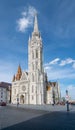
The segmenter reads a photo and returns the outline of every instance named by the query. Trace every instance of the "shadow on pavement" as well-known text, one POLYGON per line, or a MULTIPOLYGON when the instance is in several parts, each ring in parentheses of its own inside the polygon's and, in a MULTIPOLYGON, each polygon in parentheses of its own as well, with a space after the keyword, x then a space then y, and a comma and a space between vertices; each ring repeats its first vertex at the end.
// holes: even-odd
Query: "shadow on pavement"
POLYGON ((31 119, 27 121, 14 125, 3 129, 1 130, 75 130, 75 112, 53 112, 51 113, 50 113, 40 116, 36 118, 31 119))

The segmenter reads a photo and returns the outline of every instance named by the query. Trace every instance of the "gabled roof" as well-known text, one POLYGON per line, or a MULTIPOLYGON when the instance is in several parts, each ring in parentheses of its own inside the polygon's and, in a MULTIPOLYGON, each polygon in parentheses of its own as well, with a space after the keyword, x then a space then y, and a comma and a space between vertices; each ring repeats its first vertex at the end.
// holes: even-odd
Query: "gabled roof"
POLYGON ((55 87, 57 83, 58 82, 48 82, 51 86, 55 87))
POLYGON ((11 83, 4 82, 0 82, 0 88, 4 88, 8 89, 9 87, 10 85, 11 87, 11 83))
POLYGON ((20 81, 21 80, 28 80, 28 73, 29 72, 25 71, 23 72, 22 73, 20 81))

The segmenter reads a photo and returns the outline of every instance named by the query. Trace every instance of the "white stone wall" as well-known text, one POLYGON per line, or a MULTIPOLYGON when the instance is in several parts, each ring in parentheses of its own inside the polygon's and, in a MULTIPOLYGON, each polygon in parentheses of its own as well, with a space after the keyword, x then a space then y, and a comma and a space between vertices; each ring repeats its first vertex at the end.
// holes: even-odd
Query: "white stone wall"
POLYGON ((28 104, 30 102, 28 100, 29 96, 28 98, 29 94, 29 84, 27 80, 26 81, 24 80, 19 80, 21 81, 16 81, 12 83, 12 103, 15 104, 16 104, 18 99, 19 103, 21 103, 22 99, 21 101, 21 96, 25 96, 24 97, 23 101, 24 99, 24 104, 28 104))
POLYGON ((60 101, 60 90, 59 83, 57 81, 54 86, 54 83, 52 83, 51 87, 50 85, 50 90, 47 91, 47 98, 46 103, 49 104, 53 104, 54 99, 56 104, 57 103, 60 101), (53 96, 54 94, 54 98, 53 96))
POLYGON ((43 91, 44 83, 44 77, 43 79, 44 76, 42 72, 42 55, 41 51, 42 53, 42 49, 39 41, 39 44, 37 40, 36 42, 32 40, 32 42, 30 39, 29 48, 29 54, 28 52, 29 56, 29 78, 30 84, 29 88, 30 98, 30 104, 42 104, 44 102, 43 99, 43 95, 44 91, 43 93, 44 89, 43 91), (32 87, 34 86, 34 90, 35 90, 33 95, 32 91, 32 87), (36 56, 36 51, 37 49, 38 56, 36 56))
POLYGON ((52 92, 52 88, 51 86, 50 90, 47 91, 47 99, 46 104, 53 104, 53 96, 52 92))
POLYGON ((42 70, 43 70, 42 59, 42 43, 40 34, 38 30, 38 25, 36 25, 37 23, 37 19, 35 16, 34 26, 34 30, 32 34, 32 36, 33 37, 29 38, 28 49, 28 58, 29 64, 28 62, 29 68, 28 66, 29 70, 29 79, 30 83, 29 88, 29 103, 32 104, 43 104, 44 102, 44 86, 45 88, 44 79, 44 74, 42 70), (34 85, 34 92, 32 92, 32 88, 34 85))

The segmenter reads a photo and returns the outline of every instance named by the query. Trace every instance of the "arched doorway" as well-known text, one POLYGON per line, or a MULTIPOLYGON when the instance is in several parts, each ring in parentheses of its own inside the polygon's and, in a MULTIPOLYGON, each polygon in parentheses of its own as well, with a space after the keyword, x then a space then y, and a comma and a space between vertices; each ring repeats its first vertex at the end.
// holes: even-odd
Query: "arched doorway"
POLYGON ((24 104, 24 95, 21 95, 20 98, 20 103, 23 104, 24 104))

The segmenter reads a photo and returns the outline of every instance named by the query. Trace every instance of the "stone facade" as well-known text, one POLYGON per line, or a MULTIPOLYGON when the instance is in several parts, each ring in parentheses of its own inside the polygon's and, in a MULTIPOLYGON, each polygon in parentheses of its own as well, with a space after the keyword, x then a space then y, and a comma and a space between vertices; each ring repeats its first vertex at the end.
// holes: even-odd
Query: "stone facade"
POLYGON ((45 72, 44 74, 43 61, 42 57, 43 49, 42 39, 38 28, 37 15, 35 15, 34 24, 34 29, 32 33, 31 37, 29 37, 28 44, 28 72, 24 71, 23 73, 20 66, 20 64, 18 68, 17 74, 13 76, 12 85, 12 103, 16 104, 17 103, 19 102, 21 104, 41 104, 48 103, 48 99, 47 101, 48 96, 50 97, 50 92, 48 95, 47 89, 47 76, 45 72))
POLYGON ((34 26, 34 30, 33 30, 31 38, 29 36, 28 47, 28 70, 30 71, 26 72, 22 72, 20 65, 19 64, 18 70, 16 75, 14 75, 12 83, 12 103, 17 103, 18 100, 20 102, 18 103, 33 104, 44 104, 44 103, 46 99, 44 98, 46 94, 46 90, 45 75, 43 67, 42 52, 43 51, 42 46, 42 40, 38 27, 37 17, 35 14, 34 26))
POLYGON ((60 102, 61 95, 60 94, 60 90, 59 83, 57 82, 48 82, 47 85, 47 97, 46 104, 58 104, 56 103, 60 102))

